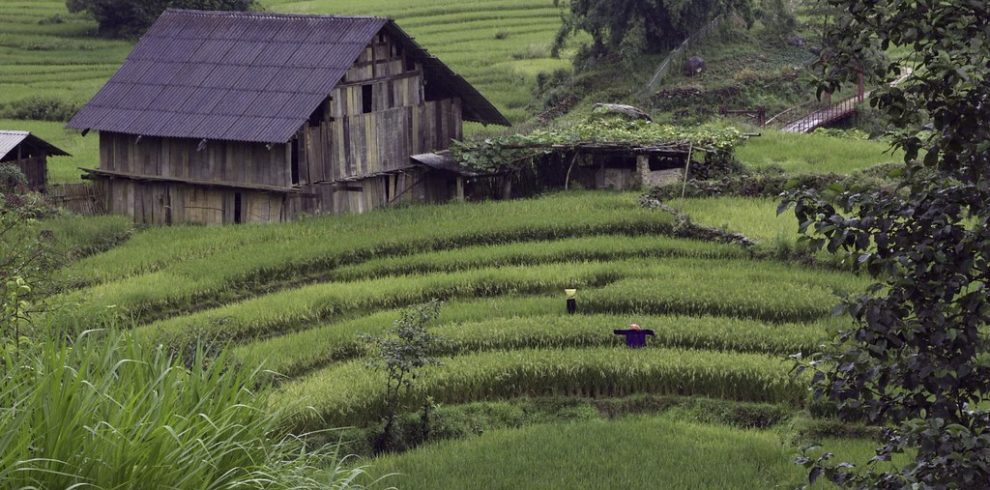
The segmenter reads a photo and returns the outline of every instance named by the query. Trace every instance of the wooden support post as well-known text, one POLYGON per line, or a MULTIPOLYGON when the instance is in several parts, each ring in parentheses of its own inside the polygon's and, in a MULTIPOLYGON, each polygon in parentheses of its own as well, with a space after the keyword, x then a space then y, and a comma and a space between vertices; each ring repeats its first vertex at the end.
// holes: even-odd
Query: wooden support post
POLYGON ((456 191, 455 200, 459 202, 465 202, 465 192, 464 179, 461 175, 456 178, 456 191))
POLYGON ((512 193, 512 178, 510 173, 501 177, 501 187, 500 198, 504 200, 511 199, 512 193))
POLYGON ((579 153, 576 149, 573 157, 567 170, 565 177, 564 189, 565 191, 569 189, 570 176, 579 156, 579 153))
POLYGON ((650 168, 649 166, 650 158, 649 154, 644 153, 637 155, 637 174, 640 186, 641 189, 645 189, 650 185, 650 181, 649 177, 650 173, 650 168))
POLYGON ((682 190, 682 200, 686 195, 686 189, 690 170, 691 162, 693 155, 693 142, 689 147, 686 164, 683 177, 682 190))

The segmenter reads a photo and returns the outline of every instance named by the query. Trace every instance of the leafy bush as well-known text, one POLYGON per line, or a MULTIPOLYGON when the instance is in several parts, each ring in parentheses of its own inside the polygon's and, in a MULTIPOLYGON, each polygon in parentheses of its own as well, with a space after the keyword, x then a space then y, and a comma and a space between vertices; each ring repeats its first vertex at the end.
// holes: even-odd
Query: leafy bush
POLYGON ((208 360, 202 357, 188 359, 190 368, 160 349, 147 348, 126 336, 88 332, 75 339, 71 346, 50 339, 17 357, 8 354, 0 362, 0 486, 6 488, 136 488, 151 485, 164 488, 354 488, 353 481, 362 475, 363 469, 344 469, 334 447, 308 449, 298 438, 278 435, 279 413, 271 410, 267 394, 250 391, 258 371, 229 369, 225 357, 208 360))
POLYGON ((99 31, 101 35, 112 37, 135 37, 141 34, 168 8, 176 8, 200 10, 246 11, 254 5, 255 0, 66 0, 66 4, 70 12, 86 12, 94 17, 99 24, 99 31))
POLYGON ((11 119, 54 121, 68 121, 81 108, 79 104, 67 101, 59 97, 51 96, 34 96, 11 102, 5 105, 0 112, 0 117, 11 119))
POLYGON ((897 175, 900 171, 900 167, 889 165, 880 165, 875 167, 847 175, 832 173, 810 173, 788 174, 777 168, 770 167, 720 176, 713 172, 710 179, 690 179, 685 187, 679 183, 651 189, 648 194, 652 198, 665 201, 681 197, 708 197, 729 196, 778 198, 785 192, 795 190, 805 191, 809 190, 858 191, 893 187, 895 183, 891 176, 897 175))

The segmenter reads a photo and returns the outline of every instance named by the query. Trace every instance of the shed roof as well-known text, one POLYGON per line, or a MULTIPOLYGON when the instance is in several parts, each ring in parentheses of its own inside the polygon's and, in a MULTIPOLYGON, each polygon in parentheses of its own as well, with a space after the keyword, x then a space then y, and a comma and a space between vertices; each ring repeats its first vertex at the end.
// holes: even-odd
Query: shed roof
POLYGON ((378 17, 347 17, 238 12, 212 12, 169 9, 149 29, 110 80, 69 123, 69 127, 140 135, 273 143, 289 141, 343 77, 370 41, 383 29, 398 38, 425 67, 428 80, 463 98, 464 119, 485 123, 509 124, 503 115, 472 86, 417 44, 390 19, 378 17))
POLYGON ((27 131, 0 130, 0 160, 4 157, 18 146, 25 142, 30 145, 45 150, 49 155, 70 156, 68 153, 49 143, 44 140, 33 135, 27 131))

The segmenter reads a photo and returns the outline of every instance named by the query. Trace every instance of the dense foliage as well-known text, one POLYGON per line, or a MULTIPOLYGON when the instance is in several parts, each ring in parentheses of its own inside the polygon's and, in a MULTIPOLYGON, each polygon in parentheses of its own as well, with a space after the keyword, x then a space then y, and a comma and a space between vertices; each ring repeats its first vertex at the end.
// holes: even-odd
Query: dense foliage
POLYGON ((66 5, 70 12, 86 12, 94 17, 99 24, 99 34, 112 37, 133 37, 141 34, 168 8, 182 9, 234 11, 242 11, 250 9, 256 0, 66 0, 66 5))
POLYGON ((569 4, 570 14, 564 17, 564 23, 557 37, 555 49, 559 50, 568 38, 580 32, 589 34, 594 42, 580 58, 613 54, 619 54, 627 58, 633 58, 646 52, 655 52, 673 47, 681 42, 695 30, 719 14, 739 13, 751 19, 753 7, 751 0, 571 0, 569 4))
POLYGON ((638 146, 653 147, 696 148, 699 152, 730 153, 735 146, 743 141, 743 134, 733 127, 714 125, 705 125, 693 128, 655 123, 649 121, 612 115, 602 108, 596 108, 586 120, 570 126, 541 128, 528 133, 489 138, 473 142, 454 142, 453 155, 465 165, 478 170, 497 171, 512 169, 536 164, 538 158, 553 153, 570 153, 577 145, 604 145, 633 148, 638 146))
POLYGON ((0 165, 0 356, 7 351, 18 351, 17 347, 26 341, 31 327, 31 315, 45 308, 44 303, 47 295, 51 293, 50 271, 58 263, 53 234, 47 231, 41 231, 35 226, 39 219, 49 214, 51 210, 40 195, 23 191, 27 181, 18 168, 8 165, 0 165))
MULTIPOLYGON (((850 78, 847 67, 859 65, 874 45, 905 49, 916 63, 913 76, 897 88, 884 87, 874 92, 870 102, 888 115, 896 128, 896 145, 906 151, 907 169, 902 187, 895 192, 883 190, 825 196, 806 192, 792 196, 801 225, 811 236, 810 243, 856 259, 878 282, 869 293, 850 302, 848 308, 859 324, 838 338, 835 348, 812 361, 816 393, 835 402, 841 415, 889 425, 876 460, 886 460, 896 453, 914 448, 917 456, 898 471, 872 466, 866 471, 852 470, 848 464, 835 464, 827 457, 802 459, 814 478, 822 474, 849 487, 890 488, 978 488, 990 480, 990 348, 986 335, 990 317, 990 229, 990 43, 990 5, 983 1, 935 2, 904 2, 896 0, 829 0, 829 4, 846 11, 829 30, 836 52, 826 60, 822 91, 831 91, 850 78)), ((872 76, 889 82, 904 68, 895 62, 879 66, 872 76)))

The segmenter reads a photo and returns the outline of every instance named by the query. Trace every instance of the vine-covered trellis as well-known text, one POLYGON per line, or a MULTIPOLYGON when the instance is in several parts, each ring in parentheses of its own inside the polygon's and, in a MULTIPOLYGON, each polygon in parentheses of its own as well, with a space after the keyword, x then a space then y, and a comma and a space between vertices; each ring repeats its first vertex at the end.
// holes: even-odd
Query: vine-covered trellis
POLYGON ((722 158, 731 158, 733 148, 744 139, 745 135, 735 128, 715 125, 705 125, 688 128, 619 116, 605 110, 596 109, 585 121, 568 126, 539 129, 527 134, 518 134, 489 138, 480 141, 456 142, 452 149, 453 157, 464 166, 482 172, 501 173, 514 171, 537 165, 542 158, 551 155, 576 155, 582 152, 624 152, 630 154, 656 153, 677 154, 697 153, 722 158))

